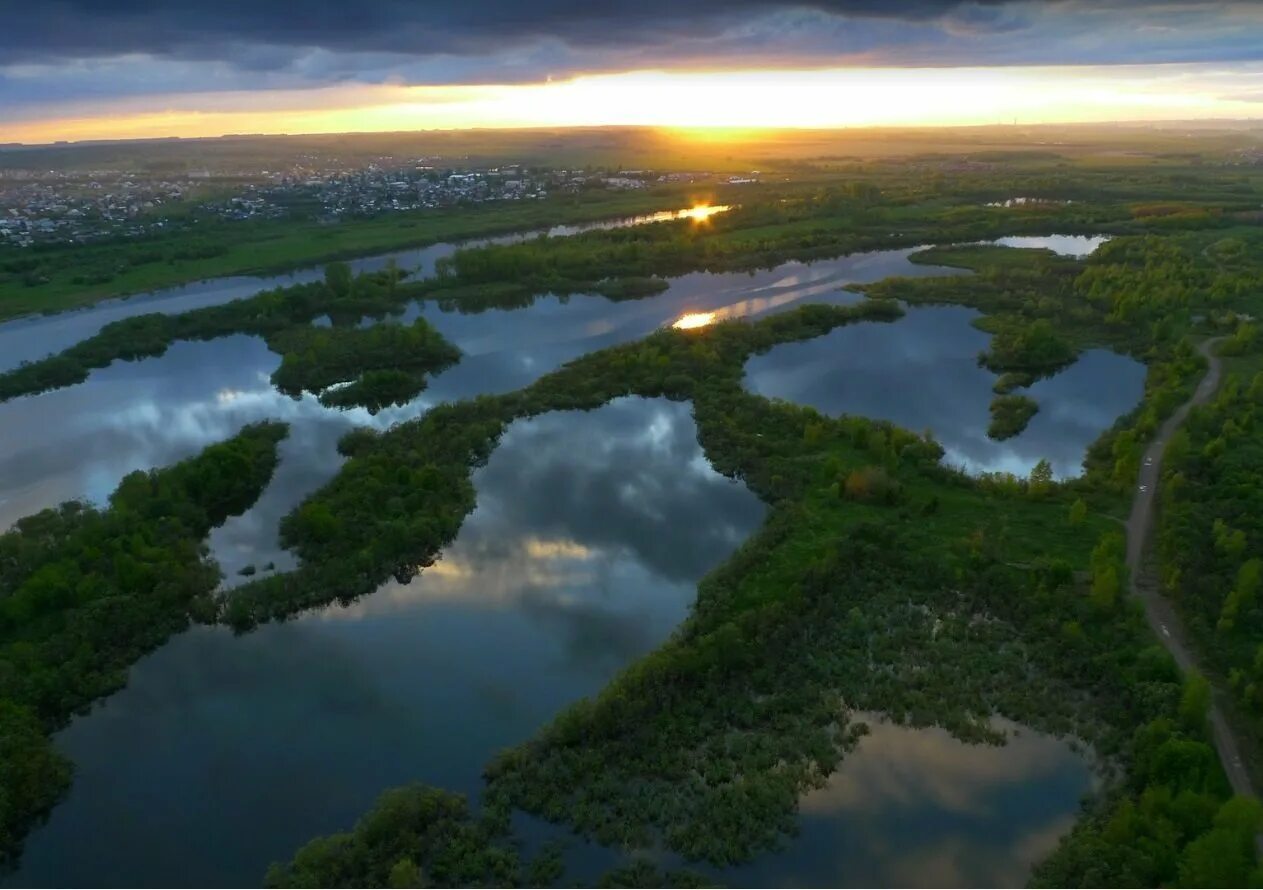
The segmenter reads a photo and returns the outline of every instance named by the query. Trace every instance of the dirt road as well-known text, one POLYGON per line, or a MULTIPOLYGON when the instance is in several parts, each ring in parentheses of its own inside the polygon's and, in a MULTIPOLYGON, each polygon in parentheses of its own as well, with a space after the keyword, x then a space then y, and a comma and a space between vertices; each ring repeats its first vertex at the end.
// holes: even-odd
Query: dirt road
MULTIPOLYGON (((1145 453, 1139 475, 1138 486, 1127 526, 1127 564, 1130 570, 1132 591, 1143 603, 1148 621, 1155 634, 1172 655, 1183 671, 1198 670, 1197 662, 1187 643, 1184 628, 1171 603, 1161 594, 1157 581, 1144 567, 1145 546, 1152 531, 1156 487, 1160 478, 1163 453, 1172 435, 1184 422, 1192 407, 1208 402, 1218 387, 1222 373, 1221 361, 1211 352, 1216 340, 1207 340, 1198 350, 1208 359, 1209 369, 1190 400, 1180 407, 1161 427, 1158 434, 1145 453)), ((1255 797, 1255 791, 1241 758, 1239 745, 1226 720, 1216 691, 1212 701, 1210 716, 1215 746, 1234 792, 1255 797)))

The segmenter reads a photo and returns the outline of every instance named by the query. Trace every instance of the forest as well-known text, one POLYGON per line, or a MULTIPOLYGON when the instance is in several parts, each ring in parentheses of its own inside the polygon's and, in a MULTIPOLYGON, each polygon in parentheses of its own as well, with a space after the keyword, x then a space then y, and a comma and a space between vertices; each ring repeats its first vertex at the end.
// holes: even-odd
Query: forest
POLYGON ((221 577, 218 568, 206 558, 204 540, 212 528, 251 506, 276 468, 276 445, 287 434, 284 424, 267 423, 248 427, 233 438, 169 468, 128 474, 102 508, 72 501, 23 519, 0 537, 0 863, 8 863, 20 853, 22 839, 69 788, 72 765, 52 747, 50 735, 98 699, 124 685, 131 664, 195 621, 214 620, 217 609, 213 595, 221 577))
MULTIPOLYGON (((460 354, 426 323, 362 325, 364 319, 391 320, 414 299, 465 312, 524 305, 542 294, 599 293, 612 300, 651 298, 669 277, 699 270, 742 270, 871 248, 938 244, 913 259, 971 273, 878 281, 855 306, 813 306, 686 331, 669 329, 576 359, 519 391, 445 404, 380 433, 361 427, 341 440, 342 470, 283 519, 279 535, 300 565, 211 595, 219 578, 199 545, 211 525, 250 503, 271 474, 281 427, 259 426, 181 466, 125 479, 106 510, 72 505, 25 520, 0 539, 0 690, 8 756, 0 760, 0 820, 11 848, 69 782, 68 765, 49 748, 48 734, 121 681, 125 666, 191 621, 220 621, 241 632, 333 602, 346 603, 431 567, 476 504, 472 477, 512 421, 558 410, 590 410, 626 394, 690 401, 707 460, 768 505, 766 525, 700 584, 691 614, 669 641, 485 766, 485 794, 473 804, 435 787, 393 789, 350 831, 314 840, 268 874, 269 885, 541 884, 558 879, 557 855, 523 860, 507 814, 524 810, 607 846, 670 853, 706 868, 745 862, 793 836, 799 799, 833 774, 868 731, 860 712, 912 727, 940 726, 964 742, 1004 745, 995 716, 1078 742, 1091 751, 1101 784, 1073 829, 1033 876, 1038 885, 1244 886, 1262 881, 1252 843, 1263 822, 1258 802, 1233 797, 1211 742, 1206 709, 1226 688, 1256 734, 1263 684, 1257 409, 1263 398, 1255 328, 1258 231, 1241 217, 1250 187, 1221 184, 1200 207, 1181 204, 1205 174, 1168 182, 1141 170, 1098 189, 1087 174, 1075 180, 1074 203, 988 207, 1010 183, 982 174, 949 178, 905 169, 903 175, 793 188, 714 217, 458 250, 433 278, 407 282, 394 268, 360 277, 332 262, 322 280, 183 315, 144 315, 118 323, 61 354, 0 375, 0 400, 72 384, 114 361, 161 354, 172 342, 244 333, 263 337, 281 359, 273 379, 282 392, 373 409, 410 399, 460 354), (1116 349, 1148 365, 1144 401, 1090 447, 1083 477, 1058 483, 1045 460, 1027 477, 965 474, 947 467, 932 434, 762 398, 744 388, 745 362, 778 344, 818 337, 843 324, 897 321, 902 303, 967 305, 992 342, 978 360, 997 375, 991 436, 1016 436, 1039 408, 1024 390, 1095 346, 1116 349), (1217 336, 1239 371, 1172 444, 1162 485, 1158 554, 1164 579, 1213 671, 1184 677, 1131 600, 1122 528, 1146 444, 1207 371, 1197 345, 1217 336), (1111 233, 1114 237, 1087 259, 967 242, 1045 231, 1111 233), (124 590, 154 593, 134 604, 124 590)), ((605 876, 607 886, 694 881, 638 860, 605 876)), ((1034 190, 1068 197, 1067 173, 1050 170, 1034 190)))
MULTIPOLYGON (((1218 685, 1229 696, 1238 720, 1250 728, 1247 738, 1253 742, 1245 752, 1256 769, 1260 762, 1259 741, 1263 736, 1263 611, 1259 601, 1263 578, 1263 526, 1260 500, 1263 475, 1263 369, 1249 375, 1230 371, 1213 402, 1194 411, 1168 444, 1160 493, 1162 504, 1158 534, 1158 581, 1178 606, 1218 685)), ((1229 365, 1247 373, 1260 365, 1257 349, 1229 365)), ((1231 338, 1220 348, 1235 353, 1231 338)))
MULTIPOLYGON (((663 845, 691 860, 721 865, 745 861, 792 833, 797 799, 834 770, 865 731, 846 717, 853 710, 876 711, 899 723, 942 726, 970 742, 1003 743, 981 714, 1002 714, 1025 725, 1087 740, 1111 777, 1066 841, 1035 875, 1047 885, 1244 883, 1257 880, 1252 843, 1261 816, 1255 803, 1233 799, 1207 735, 1208 684, 1184 677, 1153 639, 1126 591, 1122 537, 1114 529, 1146 440, 1199 379, 1206 366, 1188 340, 1196 325, 1213 330, 1224 299, 1190 288, 1167 298, 1181 310, 1140 331, 1092 290, 1101 274, 1133 277, 1133 287, 1169 289, 1167 246, 1142 235, 1098 259, 1076 262, 1039 252, 996 248, 965 252, 977 276, 893 280, 866 287, 872 301, 849 310, 809 307, 754 323, 730 322, 691 332, 668 331, 578 360, 520 392, 443 407, 383 434, 355 433, 342 444, 351 459, 340 477, 304 504, 283 523, 283 540, 303 558, 302 569, 237 588, 224 617, 239 627, 369 591, 392 573, 402 581, 429 563, 473 504, 472 488, 458 470, 481 463, 510 419, 546 410, 590 408, 627 393, 691 399, 706 455, 718 470, 741 480, 774 508, 764 530, 701 584, 692 617, 671 642, 630 668, 599 695, 564 712, 532 740, 488 764, 486 807, 519 808, 559 821, 602 843, 643 849, 663 845), (751 397, 739 385, 744 359, 780 340, 818 335, 853 312, 899 311, 881 298, 966 304, 983 311, 979 326, 1002 332, 999 367, 1028 381, 1094 344, 1138 354, 1151 366, 1144 402, 1092 447, 1085 478, 1058 485, 1044 466, 1026 480, 992 476, 974 480, 942 468, 934 442, 860 417, 831 420, 811 410, 751 397), (373 511, 406 476, 408 493, 373 511), (870 654, 859 663, 845 656, 862 642, 870 654), (1017 689, 1002 679, 1019 673, 1029 680, 1017 689)), ((548 276, 554 273, 509 264, 502 274, 548 276)))

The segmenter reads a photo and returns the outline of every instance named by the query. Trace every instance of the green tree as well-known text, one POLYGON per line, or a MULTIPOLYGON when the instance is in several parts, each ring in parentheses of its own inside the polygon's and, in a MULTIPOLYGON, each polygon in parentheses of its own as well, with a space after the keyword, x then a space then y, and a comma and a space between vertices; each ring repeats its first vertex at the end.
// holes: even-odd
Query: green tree
POLYGON ((405 857, 396 862, 390 871, 388 878, 388 887, 400 890, 404 888, 417 888, 423 886, 421 870, 411 858, 405 857))
POLYGON ((1031 471, 1029 479, 1031 493, 1037 495, 1043 495, 1051 489, 1053 482, 1053 470, 1049 460, 1041 459, 1031 471))
POLYGON ((1204 732, 1211 696, 1211 688, 1206 678, 1196 673, 1190 673, 1185 682, 1179 707, 1180 721, 1188 731, 1200 734, 1204 732))
POLYGON ((1179 865, 1179 884, 1184 887, 1205 888, 1223 888, 1255 886, 1250 879, 1255 865, 1248 837, 1244 843, 1239 833, 1227 828, 1215 828, 1192 841, 1185 850, 1179 865))
POLYGON ((1121 588, 1118 568, 1112 564, 1104 567, 1094 575, 1091 590, 1091 600, 1095 608, 1104 611, 1112 609, 1118 598, 1121 588))
POLYGON ((324 273, 325 282, 334 295, 340 298, 348 297, 352 291, 353 276, 351 268, 346 262, 334 262, 326 265, 324 273))

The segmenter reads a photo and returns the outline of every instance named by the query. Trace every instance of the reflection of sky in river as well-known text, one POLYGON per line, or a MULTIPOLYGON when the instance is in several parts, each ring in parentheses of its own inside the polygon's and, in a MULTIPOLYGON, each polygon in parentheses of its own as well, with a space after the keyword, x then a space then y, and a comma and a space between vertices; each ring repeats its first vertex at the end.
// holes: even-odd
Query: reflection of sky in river
POLYGON ((784 851, 762 857, 750 865, 719 876, 729 886, 888 886, 923 887, 1018 886, 1026 884, 1031 867, 1047 855, 1073 823, 1081 795, 1092 785, 1088 765, 1066 742, 1021 729, 1002 748, 961 743, 940 729, 916 730, 870 720, 871 733, 843 763, 824 788, 807 794, 800 803, 799 835, 788 841, 784 851))
MULTIPOLYGON (((489 752, 527 737, 568 701, 600 689, 614 670, 656 645, 682 618, 698 578, 757 525, 760 507, 744 489, 712 474, 698 450, 686 405, 628 400, 587 415, 560 414, 515 424, 477 480, 479 505, 441 561, 408 586, 390 585, 347 609, 334 609, 236 639, 218 630, 196 629, 139 663, 127 689, 72 725, 58 740, 80 767, 71 797, 33 837, 18 883, 117 883, 258 882, 263 866, 314 835, 348 826, 384 787, 418 779, 470 791, 489 752)), ((414 403, 376 415, 325 410, 312 397, 291 401, 267 383, 277 360, 256 337, 176 344, 162 358, 113 365, 70 389, 0 404, 0 525, 70 497, 104 498, 126 472, 186 458, 255 420, 280 417, 293 425, 276 476, 254 509, 213 532, 211 547, 230 575, 245 564, 287 563, 275 542, 278 519, 337 471, 336 440, 357 424, 387 425, 420 414, 437 401, 514 389, 593 349, 638 338, 687 312, 726 309, 734 315, 758 315, 812 301, 852 302, 843 285, 899 274, 928 275, 942 271, 907 263, 907 251, 889 251, 743 274, 685 275, 660 297, 617 304, 595 297, 543 298, 529 309, 468 315, 422 310, 467 355, 414 403)), ((856 391, 867 397, 867 412, 938 433, 955 461, 1017 469, 1047 454, 1062 472, 1072 471, 1096 431, 1128 407, 1139 367, 1106 353, 1089 352, 1077 366, 1032 388, 1043 409, 1024 436, 1001 447, 984 439, 991 377, 973 364, 985 341, 964 310, 927 308, 893 325, 866 324, 774 352, 751 363, 751 383, 780 381, 796 399, 851 412, 856 391)), ((845 858, 868 856, 887 884, 910 874, 904 813, 883 824, 871 800, 862 813, 836 808, 856 845, 845 858)), ((0 327, 0 365, 14 358, 14 344, 36 356, 84 336, 111 316, 110 307, 0 327)), ((803 867, 825 884, 848 881, 833 855, 841 822, 819 822, 810 797, 804 806, 803 867)), ((930 840, 991 858, 963 875, 1010 883, 1010 856, 943 829, 930 840)), ((1001 810, 1014 825, 1011 843, 1024 845, 1038 828, 1015 802, 1001 810)), ((222 290, 162 302, 171 311, 227 298, 222 290)), ((1028 772, 1004 777, 1005 800, 1022 801, 1028 772)), ((928 757, 911 750, 896 759, 910 770, 928 757)), ((142 302, 117 303, 131 314, 142 302)))
MULTIPOLYGON (((45 316, 33 316, 0 324, 0 371, 66 348, 96 333, 108 323, 139 314, 160 312, 171 314, 217 305, 252 296, 263 290, 319 280, 323 275, 323 264, 276 275, 224 277, 206 280, 98 303, 86 308, 45 316)), ((436 261, 451 254, 461 246, 494 243, 509 243, 538 236, 542 229, 461 243, 441 243, 346 261, 356 273, 379 271, 392 259, 398 267, 415 278, 433 274, 436 261)), ((556 226, 545 231, 552 237, 565 236, 592 229, 615 228, 661 220, 662 214, 614 219, 569 226, 556 226)), ((330 237, 336 235, 336 230, 329 230, 330 237)))
POLYGON ((1041 409, 1021 435, 1000 443, 986 436, 994 375, 977 364, 977 354, 986 348, 990 337, 969 324, 978 313, 959 307, 910 308, 905 317, 894 323, 863 323, 841 328, 814 340, 778 346, 747 363, 747 385, 756 393, 811 405, 830 415, 851 414, 886 419, 916 431, 930 430, 946 450, 945 462, 974 471, 1005 471, 1026 475, 1040 458, 1049 459, 1059 477, 1078 475, 1087 446, 1137 403, 1143 394, 1144 365, 1105 350, 1088 350, 1075 365, 1029 388, 1041 409))
POLYGON ((426 304, 423 312, 466 354, 459 364, 433 379, 429 389, 412 404, 371 417, 365 411, 326 411, 311 397, 296 402, 276 392, 267 381, 278 360, 257 337, 236 336, 203 343, 176 343, 164 356, 133 363, 120 362, 97 372, 79 386, 0 404, 0 529, 22 516, 75 496, 101 501, 128 471, 173 463, 235 433, 244 423, 274 417, 292 423, 291 437, 281 446, 282 462, 271 485, 254 509, 212 534, 212 547, 230 575, 247 564, 289 563, 275 545, 276 522, 298 502, 334 474, 341 462, 334 448, 339 437, 355 425, 370 423, 380 428, 422 412, 435 403, 479 394, 511 391, 592 350, 640 338, 690 310, 724 307, 753 314, 787 309, 804 299, 850 301, 857 297, 840 289, 845 283, 875 280, 893 274, 930 274, 935 270, 908 263, 906 250, 855 255, 808 265, 793 263, 751 274, 689 274, 673 281, 668 292, 649 299, 614 303, 600 297, 542 298, 529 308, 464 315, 426 304))
POLYGON ((763 507, 745 488, 714 473, 701 454, 687 404, 624 398, 598 411, 559 413, 513 424, 486 467, 474 473, 479 505, 440 560, 408 585, 390 584, 347 608, 333 608, 242 636, 202 628, 184 634, 134 667, 128 687, 59 734, 58 744, 78 765, 73 790, 45 827, 33 833, 16 883, 112 885, 258 883, 267 864, 313 836, 350 825, 384 788, 417 779, 476 794, 482 765, 500 748, 526 739, 567 703, 599 690, 617 670, 660 643, 684 617, 698 578, 725 558, 762 521, 763 507))

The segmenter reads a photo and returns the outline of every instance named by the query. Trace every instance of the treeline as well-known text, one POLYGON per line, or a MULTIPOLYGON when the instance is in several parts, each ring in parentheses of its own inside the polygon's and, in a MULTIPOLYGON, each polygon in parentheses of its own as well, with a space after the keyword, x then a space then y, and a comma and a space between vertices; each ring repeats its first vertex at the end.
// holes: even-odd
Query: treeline
POLYGON ((199 456, 162 470, 133 473, 124 478, 103 510, 73 501, 23 519, 0 537, 0 863, 11 863, 20 850, 22 839, 69 787, 72 767, 52 747, 51 734, 92 702, 124 685, 130 665, 195 620, 213 620, 218 607, 212 595, 221 577, 217 567, 206 559, 203 541, 212 528, 251 506, 269 479, 276 464, 276 447, 287 431, 283 423, 249 426, 233 439, 207 448, 199 456))
POLYGON ((1263 580, 1263 371, 1246 380, 1230 374, 1212 403, 1193 410, 1183 428, 1172 437, 1165 456, 1158 535, 1158 551, 1162 585, 1172 595, 1202 655, 1233 698, 1237 715, 1251 727, 1256 744, 1263 730, 1263 580))
POLYGON ((278 273, 349 257, 366 256, 439 242, 453 242, 568 223, 584 223, 677 207, 685 198, 676 187, 658 188, 632 193, 595 190, 538 201, 435 208, 344 220, 334 227, 315 220, 316 207, 303 204, 288 206, 298 217, 275 220, 222 220, 208 217, 198 220, 195 227, 177 226, 137 237, 121 236, 85 243, 51 243, 22 248, 0 244, 0 319, 85 305, 102 299, 226 275, 278 273))
POLYGON ((1212 262, 1175 238, 1147 235, 1112 240, 1101 246, 1087 261, 1086 267, 1075 283, 1076 290, 1104 312, 1108 323, 1117 326, 1156 325, 1169 327, 1185 320, 1199 309, 1230 305, 1252 294, 1255 289, 1255 275, 1212 262))
POLYGON ((1156 346, 1149 352, 1144 399, 1135 409, 1117 420, 1113 426, 1089 446, 1085 461, 1086 479, 1091 485, 1120 492, 1129 490, 1135 483, 1146 445, 1157 432, 1162 422, 1191 397, 1198 383, 1206 372, 1206 358, 1184 338, 1175 343, 1156 346))
MULTIPOLYGON (((381 795, 369 812, 349 831, 315 839, 300 848, 289 863, 275 863, 266 874, 265 886, 273 888, 299 888, 544 887, 557 885, 564 873, 561 844, 547 843, 531 858, 525 858, 510 832, 507 812, 486 808, 475 816, 463 796, 418 783, 389 790, 381 795)), ((692 888, 713 886, 701 876, 686 870, 662 870, 645 859, 634 859, 601 875, 596 886, 623 888, 646 887, 692 888)))
POLYGON ((846 188, 829 188, 776 201, 751 201, 699 224, 688 220, 589 232, 560 238, 544 236, 512 244, 483 245, 460 250, 436 264, 439 277, 464 284, 521 283, 532 291, 557 293, 601 292, 603 278, 632 281, 655 276, 674 276, 696 271, 744 271, 771 267, 790 260, 805 261, 861 251, 910 246, 932 242, 967 242, 993 239, 1016 233, 1048 231, 1097 231, 1106 220, 1122 218, 1123 210, 1094 208, 1090 225, 1079 216, 1085 208, 1049 205, 1037 213, 1015 214, 970 203, 922 203, 922 192, 913 197, 873 190, 862 196, 847 194, 846 188))

